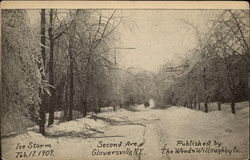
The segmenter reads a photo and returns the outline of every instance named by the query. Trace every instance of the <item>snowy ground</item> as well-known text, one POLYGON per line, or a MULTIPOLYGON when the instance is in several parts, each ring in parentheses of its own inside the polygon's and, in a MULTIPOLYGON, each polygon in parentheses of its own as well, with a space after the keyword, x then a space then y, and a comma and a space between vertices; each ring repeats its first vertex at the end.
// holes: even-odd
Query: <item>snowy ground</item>
POLYGON ((2 146, 3 159, 16 159, 17 155, 19 160, 21 154, 24 158, 26 153, 31 159, 62 159, 69 160, 102 159, 143 159, 141 160, 173 159, 248 159, 249 141, 249 107, 247 102, 236 104, 236 115, 231 114, 228 105, 223 105, 222 111, 215 111, 215 105, 210 105, 211 112, 207 113, 182 107, 173 106, 164 110, 156 109, 152 109, 153 103, 149 108, 145 109, 143 105, 134 106, 135 112, 122 109, 117 112, 107 112, 96 115, 88 115, 87 117, 68 122, 57 124, 45 129, 49 136, 44 137, 37 133, 37 127, 31 128, 27 133, 12 137, 2 139, 2 146), (191 139, 198 144, 198 142, 205 143, 203 147, 211 152, 211 148, 215 153, 198 153, 192 149, 201 149, 203 146, 182 146, 186 143, 186 139, 189 143, 191 139), (183 149, 183 153, 177 153, 175 149, 183 149), (39 145, 34 148, 34 143, 39 144, 44 144, 44 146, 39 145), (112 147, 102 145, 104 144, 113 145, 112 147), (22 149, 18 148, 22 145, 26 146, 22 149), (95 155, 107 153, 111 155, 95 155), (170 153, 166 154, 168 148, 170 153), (219 155, 218 151, 222 151, 219 155), (233 151, 230 150, 236 147, 233 151), (117 154, 123 154, 118 156, 117 154))

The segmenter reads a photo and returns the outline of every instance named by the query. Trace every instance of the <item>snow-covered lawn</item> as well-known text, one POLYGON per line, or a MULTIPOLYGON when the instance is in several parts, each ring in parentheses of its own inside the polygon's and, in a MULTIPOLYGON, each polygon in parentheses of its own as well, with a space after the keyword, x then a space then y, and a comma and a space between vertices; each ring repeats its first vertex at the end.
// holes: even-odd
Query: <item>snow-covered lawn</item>
POLYGON ((182 107, 172 107, 167 109, 165 113, 161 113, 159 117, 161 120, 159 124, 161 129, 162 134, 164 134, 167 136, 163 136, 162 142, 167 143, 167 147, 173 149, 177 147, 182 147, 187 150, 190 149, 190 146, 177 145, 177 141, 181 141, 184 143, 188 140, 192 140, 196 141, 205 142, 211 141, 211 144, 207 146, 211 148, 219 149, 223 148, 232 149, 236 146, 240 151, 240 153, 224 153, 218 154, 214 153, 194 154, 169 154, 171 159, 236 159, 248 159, 249 143, 249 108, 247 104, 235 115, 228 112, 214 111, 206 113, 200 111, 192 110, 182 107), (216 141, 222 143, 220 147, 214 147, 214 142, 216 141))
MULTIPOLYGON (((142 105, 135 106, 136 112, 121 109, 116 112, 106 112, 98 114, 88 115, 87 117, 52 125, 52 126, 45 129, 49 136, 44 137, 37 133, 37 126, 30 129, 27 133, 18 135, 14 137, 3 138, 1 143, 3 158, 9 160, 16 159, 18 152, 26 151, 28 155, 32 151, 50 150, 47 153, 53 152, 51 156, 35 156, 30 158, 35 159, 63 159, 67 160, 104 159, 143 159, 147 160, 154 159, 242 159, 248 159, 249 141, 249 107, 247 102, 236 104, 236 115, 230 114, 230 105, 223 105, 222 111, 215 111, 216 105, 209 108, 214 111, 207 113, 196 110, 192 110, 187 108, 174 106, 164 110, 158 109, 146 108, 142 105), (162 148, 173 150, 176 148, 181 148, 189 150, 191 146, 183 146, 177 142, 185 144, 188 141, 192 140, 196 142, 209 142, 211 148, 219 148, 223 147, 229 149, 236 147, 241 152, 235 153, 188 153, 177 154, 177 153, 166 154, 166 149, 162 155, 162 148), (98 148, 100 152, 122 150, 127 151, 127 148, 133 150, 137 148, 142 148, 142 155, 131 155, 127 154, 121 155, 92 155, 96 153, 98 148), (109 147, 99 148, 96 146, 109 143, 116 144, 122 143, 122 147, 109 147), (128 142, 133 143, 137 142, 137 146, 123 146, 128 142), (220 147, 214 146, 214 141, 221 143, 220 147), (35 144, 44 144, 39 148, 33 148, 35 144), (16 149, 21 145, 26 145, 25 149, 16 149), (138 147, 139 143, 142 146, 138 147)), ((193 145, 191 148, 195 148, 193 145)))

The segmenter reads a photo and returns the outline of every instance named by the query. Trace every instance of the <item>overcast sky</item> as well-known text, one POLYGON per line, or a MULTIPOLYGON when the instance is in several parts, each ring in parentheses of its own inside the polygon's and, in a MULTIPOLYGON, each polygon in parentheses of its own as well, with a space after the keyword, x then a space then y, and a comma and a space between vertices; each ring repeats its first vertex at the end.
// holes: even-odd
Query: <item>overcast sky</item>
POLYGON ((132 21, 134 25, 130 24, 125 20, 119 30, 121 34, 121 39, 123 47, 135 47, 135 50, 121 50, 120 62, 123 66, 130 67, 132 66, 141 68, 147 70, 152 71, 156 71, 159 66, 166 62, 178 62, 185 57, 186 53, 192 49, 197 45, 197 34, 193 28, 186 24, 186 22, 198 27, 203 33, 207 32, 207 22, 213 19, 214 17, 220 11, 212 10, 125 10, 121 12, 126 18, 132 21), (128 29, 130 25, 132 28, 128 29))

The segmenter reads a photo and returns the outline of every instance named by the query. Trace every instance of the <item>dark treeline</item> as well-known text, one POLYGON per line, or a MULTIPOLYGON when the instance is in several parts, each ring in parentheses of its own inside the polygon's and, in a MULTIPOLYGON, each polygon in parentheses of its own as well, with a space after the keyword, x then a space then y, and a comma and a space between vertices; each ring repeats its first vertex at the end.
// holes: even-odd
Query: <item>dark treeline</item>
POLYGON ((231 103, 231 110, 235 115, 235 102, 245 101, 249 101, 249 75, 250 71, 249 38, 249 11, 245 10, 225 10, 214 20, 209 22, 209 31, 204 37, 201 33, 202 31, 197 30, 194 25, 192 29, 196 30, 197 38, 199 42, 197 48, 195 48, 183 64, 179 66, 175 66, 172 64, 165 64, 159 72, 158 74, 158 78, 161 82, 165 80, 164 84, 160 86, 162 96, 160 100, 161 104, 180 105, 190 108, 201 109, 202 104, 205 112, 208 112, 208 103, 217 102, 218 106, 218 110, 221 110, 221 103, 231 103))
POLYGON ((29 17, 26 10, 6 10, 2 11, 3 22, 2 29, 2 49, 3 101, 2 105, 1 118, 3 125, 1 125, 2 135, 26 130, 25 128, 34 124, 29 119, 39 125, 40 133, 46 135, 46 124, 49 126, 54 123, 55 115, 55 111, 61 111, 62 115, 60 121, 69 121, 76 118, 86 116, 88 112, 100 113, 100 107, 113 106, 115 111, 116 106, 125 107, 147 101, 154 94, 150 91, 153 81, 152 74, 147 72, 131 72, 120 68, 116 61, 116 57, 115 50, 120 50, 116 45, 119 41, 117 29, 121 23, 123 18, 117 11, 113 10, 104 11, 98 10, 70 10, 42 9, 36 23, 31 26, 29 17))

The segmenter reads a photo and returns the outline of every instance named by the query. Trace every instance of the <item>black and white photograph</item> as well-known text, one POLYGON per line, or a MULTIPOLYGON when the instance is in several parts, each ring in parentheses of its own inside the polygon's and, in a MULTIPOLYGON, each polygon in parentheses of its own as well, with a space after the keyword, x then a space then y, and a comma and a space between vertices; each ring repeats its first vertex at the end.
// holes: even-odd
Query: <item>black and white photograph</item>
MULTIPOLYGON (((164 6, 143 8, 137 7, 87 7, 80 2, 78 8, 64 7, 51 8, 48 2, 48 7, 34 8, 30 7, 1 8, 1 159, 6 160, 185 160, 244 160, 249 159, 249 116, 250 94, 250 59, 249 4, 245 2, 232 2, 243 6, 239 8, 224 7, 220 8, 206 8, 206 2, 202 3, 205 7, 174 8, 164 7, 168 2, 161 2, 164 6)), ((130 5, 143 6, 143 2, 130 2, 130 5)))

